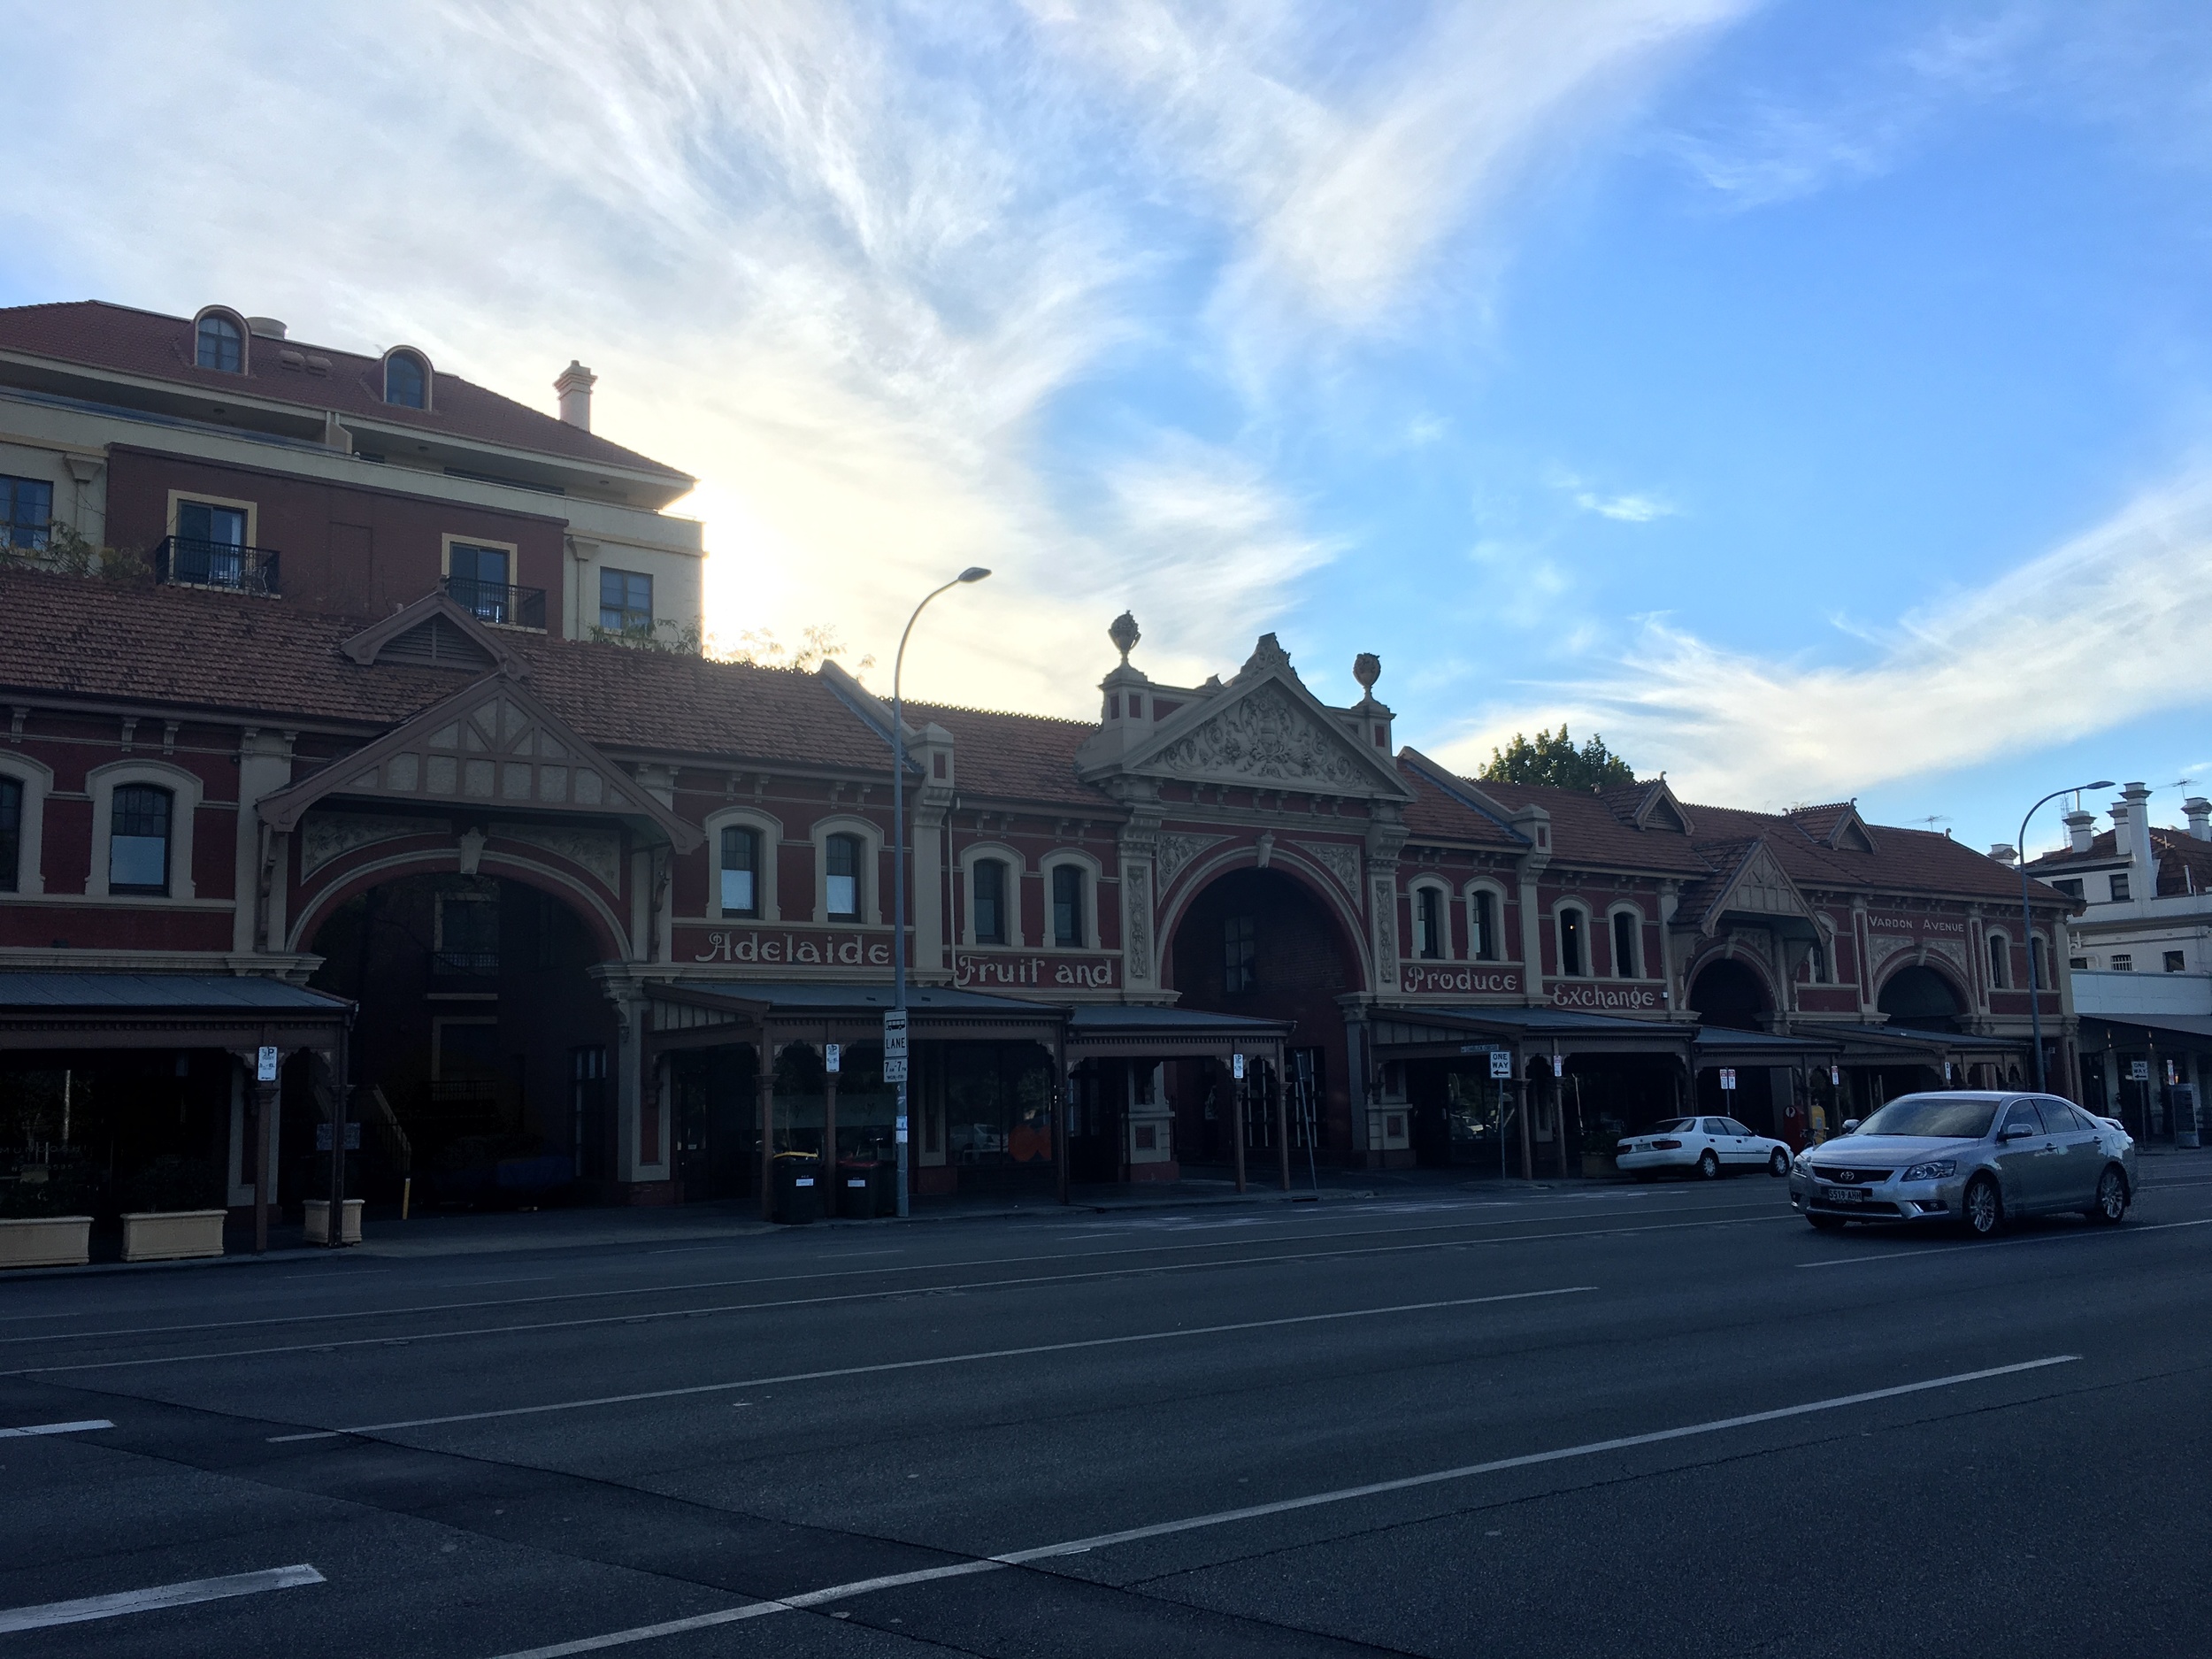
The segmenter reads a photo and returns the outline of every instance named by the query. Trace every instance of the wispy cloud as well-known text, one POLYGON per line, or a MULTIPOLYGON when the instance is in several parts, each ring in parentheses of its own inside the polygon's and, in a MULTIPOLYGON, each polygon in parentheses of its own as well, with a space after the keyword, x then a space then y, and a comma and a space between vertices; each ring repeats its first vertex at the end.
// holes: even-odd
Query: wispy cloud
POLYGON ((1665 769, 1680 787, 1709 799, 1773 803, 1820 798, 2088 735, 2152 712, 2200 702, 2203 595, 2212 589, 2212 465, 2145 494, 2102 524, 1984 588, 1898 621, 1875 660, 1848 666, 1819 665, 1721 648, 1671 625, 1653 621, 1615 670, 1579 682, 1533 689, 1511 707, 1494 707, 1440 751, 1463 765, 1476 766, 1502 733, 1566 718, 1578 731, 1598 730, 1647 772, 1665 769))

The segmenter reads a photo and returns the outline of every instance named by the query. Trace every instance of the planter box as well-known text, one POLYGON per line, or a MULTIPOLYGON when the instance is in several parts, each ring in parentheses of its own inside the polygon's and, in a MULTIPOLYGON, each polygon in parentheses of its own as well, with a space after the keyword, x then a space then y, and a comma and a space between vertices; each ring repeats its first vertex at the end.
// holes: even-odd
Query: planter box
MULTIPOLYGON (((329 1200, 307 1200, 304 1204, 305 1243, 327 1245, 329 1241, 329 1200)), ((344 1201, 341 1244, 360 1244, 362 1238, 361 1220, 364 1201, 357 1198, 344 1201)))
POLYGON ((83 1216, 0 1219, 0 1268, 87 1264, 88 1261, 88 1235, 93 1217, 83 1216))
POLYGON ((1613 1176, 1620 1172, 1613 1156, 1586 1154, 1582 1156, 1582 1175, 1586 1179, 1601 1179, 1613 1176))
POLYGON ((219 1256, 224 1253, 224 1228, 227 1212, 221 1209, 187 1211, 125 1213, 124 1219, 123 1260, 135 1262, 219 1256))

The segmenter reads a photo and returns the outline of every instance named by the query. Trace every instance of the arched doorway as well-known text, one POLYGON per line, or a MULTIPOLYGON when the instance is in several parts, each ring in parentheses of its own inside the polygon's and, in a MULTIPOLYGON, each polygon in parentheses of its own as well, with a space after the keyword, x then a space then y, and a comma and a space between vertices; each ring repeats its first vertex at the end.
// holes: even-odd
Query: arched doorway
POLYGON ((1878 997, 1878 1007, 1892 1025, 1924 1031, 1955 1033, 1960 1029, 1959 1019, 1963 1005, 1949 980, 1936 970, 1923 964, 1910 964, 1897 971, 1884 985, 1878 997))
MULTIPOLYGON (((519 880, 442 872, 402 876, 344 899, 316 929, 311 949, 325 959, 310 983, 359 1002, 351 1046, 356 1118, 363 1125, 357 1192, 373 1202, 393 1200, 410 1176, 417 1205, 532 1204, 570 1198, 578 1186, 614 1177, 616 1012, 586 971, 605 955, 592 928, 562 899, 519 880)), ((283 1144, 311 1156, 312 1127, 284 1125, 283 1144)))
MULTIPOLYGON (((1286 1101, 1295 1152, 1302 1152, 1302 1125, 1310 1110, 1317 1156, 1344 1161, 1356 1156, 1350 1080, 1340 995, 1363 988, 1356 955, 1328 905, 1304 882, 1278 869, 1241 869, 1223 873, 1194 897, 1173 926, 1164 976, 1184 1008, 1293 1022, 1281 1085, 1297 1097, 1286 1101)), ((1184 1060, 1165 1067, 1179 1160, 1224 1164, 1232 1159, 1230 1094, 1233 1083, 1215 1061, 1184 1060)), ((1271 1114, 1256 1111, 1247 1116, 1248 1156, 1273 1156, 1275 1125, 1271 1114)))
POLYGON ((1772 1006, 1763 980, 1749 965, 1729 957, 1711 962, 1697 972, 1690 986, 1687 1002, 1703 1025, 1724 1029, 1753 1031, 1763 1030, 1772 1006))

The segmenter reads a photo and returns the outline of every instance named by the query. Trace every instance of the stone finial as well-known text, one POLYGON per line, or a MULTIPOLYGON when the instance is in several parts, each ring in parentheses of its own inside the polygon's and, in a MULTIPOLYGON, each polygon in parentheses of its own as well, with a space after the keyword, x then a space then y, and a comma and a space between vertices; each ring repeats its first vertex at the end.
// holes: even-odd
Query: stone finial
POLYGON ((1132 612, 1126 610, 1110 625, 1109 638, 1119 652, 1123 665, 1127 665, 1129 656, 1141 638, 1140 627, 1132 612))
POLYGON ((1356 657, 1352 670, 1355 679, 1362 687, 1364 694, 1371 697, 1374 686, 1379 678, 1382 669, 1381 660, 1377 654, 1363 651, 1356 657))

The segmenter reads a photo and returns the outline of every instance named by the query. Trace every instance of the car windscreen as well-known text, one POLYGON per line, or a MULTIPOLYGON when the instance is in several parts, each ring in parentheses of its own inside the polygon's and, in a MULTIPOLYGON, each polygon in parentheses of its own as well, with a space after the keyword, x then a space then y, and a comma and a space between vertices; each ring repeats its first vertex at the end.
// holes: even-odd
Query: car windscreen
POLYGON ((1862 1135, 1891 1135, 1929 1138, 1981 1139, 1989 1133, 1996 1105, 1991 1101, 1926 1096, 1901 1098, 1879 1109, 1861 1124, 1856 1133, 1862 1135))

